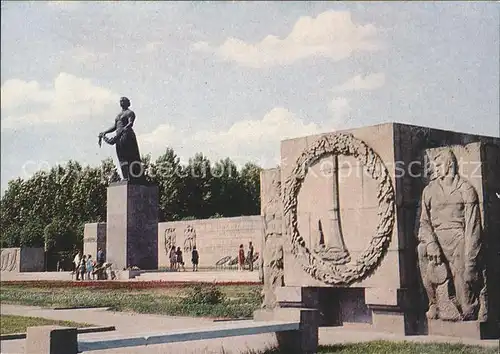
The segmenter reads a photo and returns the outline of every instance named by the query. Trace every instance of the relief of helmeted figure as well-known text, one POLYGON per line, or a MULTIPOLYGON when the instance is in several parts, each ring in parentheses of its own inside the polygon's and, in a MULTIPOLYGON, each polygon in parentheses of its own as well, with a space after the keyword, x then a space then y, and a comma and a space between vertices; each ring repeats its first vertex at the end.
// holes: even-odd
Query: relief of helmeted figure
POLYGON ((429 307, 426 315, 430 319, 459 320, 475 320, 485 316, 485 301, 481 301, 481 297, 485 295, 485 283, 480 256, 482 243, 481 238, 481 219, 478 196, 473 185, 458 174, 458 164, 455 156, 451 149, 443 149, 436 154, 432 162, 432 172, 429 184, 423 190, 421 204, 420 225, 418 235, 419 242, 418 251, 420 271, 429 302, 429 307), (444 297, 440 295, 439 289, 446 289, 444 297))

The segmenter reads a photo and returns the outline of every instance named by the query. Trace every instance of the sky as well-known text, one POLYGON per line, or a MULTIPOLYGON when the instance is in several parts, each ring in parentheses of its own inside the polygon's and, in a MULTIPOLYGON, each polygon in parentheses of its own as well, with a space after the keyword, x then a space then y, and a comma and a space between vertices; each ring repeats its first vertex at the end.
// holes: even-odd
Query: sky
POLYGON ((494 2, 202 2, 163 2, 3 1, 1 6, 1 189, 5 190, 8 180, 17 177, 27 178, 35 171, 72 160, 95 166, 108 156, 116 160, 114 148, 108 145, 98 148, 97 135, 112 125, 120 110, 119 97, 128 96, 137 118, 134 126, 141 152, 155 158, 171 146, 184 161, 201 151, 212 161, 229 157, 240 165, 249 161, 273 168, 279 163, 280 141, 288 138, 390 122, 397 122, 489 136, 499 136, 499 4, 494 2))

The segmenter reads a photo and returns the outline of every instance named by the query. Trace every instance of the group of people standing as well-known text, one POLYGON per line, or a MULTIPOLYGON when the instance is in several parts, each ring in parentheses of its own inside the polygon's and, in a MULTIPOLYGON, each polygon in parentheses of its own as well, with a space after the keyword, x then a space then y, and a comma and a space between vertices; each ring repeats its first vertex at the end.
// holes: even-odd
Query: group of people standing
POLYGON ((250 271, 253 271, 254 253, 254 248, 252 243, 250 240, 249 244, 249 248, 245 259, 245 252, 243 244, 240 244, 238 255, 238 268, 240 271, 244 270, 245 263, 247 263, 250 271))
MULTIPOLYGON (((185 272, 185 263, 183 259, 183 253, 180 247, 172 246, 169 256, 170 262, 170 270, 175 271, 179 271, 181 267, 185 272)), ((192 269, 194 273, 194 271, 198 271, 199 255, 198 251, 194 245, 191 254, 192 269)))
POLYGON ((105 257, 104 252, 100 247, 97 253, 97 258, 98 259, 94 260, 91 255, 82 255, 82 251, 78 251, 75 255, 73 262, 74 267, 73 271, 76 275, 76 280, 95 280, 97 274, 97 280, 103 279, 102 269, 105 261, 105 257))

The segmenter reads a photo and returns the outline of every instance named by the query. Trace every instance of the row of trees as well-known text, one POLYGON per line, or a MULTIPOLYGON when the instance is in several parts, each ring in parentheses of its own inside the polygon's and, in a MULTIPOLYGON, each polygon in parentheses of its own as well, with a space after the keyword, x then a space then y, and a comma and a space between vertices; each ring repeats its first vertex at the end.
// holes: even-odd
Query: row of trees
MULTIPOLYGON (((61 253, 71 253, 75 247, 82 247, 84 223, 106 221, 106 190, 110 183, 120 179, 112 159, 105 159, 98 167, 84 166, 72 160, 65 165, 57 165, 49 171, 39 171, 30 178, 25 180, 19 178, 9 181, 7 189, 1 199, 1 247, 46 247, 50 254, 61 257, 61 253)), ((232 160, 228 158, 212 163, 202 154, 197 154, 186 164, 182 164, 173 149, 168 148, 155 162, 148 156, 143 157, 146 179, 159 185, 159 216, 161 221, 246 215, 254 215, 260 213, 260 167, 250 162, 239 169, 232 160)))

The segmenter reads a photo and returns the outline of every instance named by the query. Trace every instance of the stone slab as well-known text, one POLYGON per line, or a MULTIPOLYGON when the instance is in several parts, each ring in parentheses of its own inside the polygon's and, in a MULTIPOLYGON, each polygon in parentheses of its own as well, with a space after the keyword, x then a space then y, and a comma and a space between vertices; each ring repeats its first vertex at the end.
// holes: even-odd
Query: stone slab
POLYGON ((22 248, 2 248, 0 251, 1 262, 0 267, 2 273, 37 272, 43 271, 45 266, 45 253, 43 248, 20 247, 22 248))
MULTIPOLYGON (((344 241, 353 263, 366 248, 376 231, 378 221, 376 197, 376 184, 357 160, 350 156, 338 156, 338 183, 340 222, 344 241)), ((319 237, 318 220, 323 220, 326 243, 330 235, 328 211, 333 207, 334 200, 333 189, 333 172, 328 172, 332 157, 327 156, 318 160, 308 171, 299 193, 297 210, 299 230, 308 248, 313 248, 318 245, 319 237)), ((387 254, 380 263, 379 270, 367 278, 356 283, 356 287, 382 287, 399 288, 401 284, 398 266, 400 257, 400 248, 396 224, 393 231, 387 254)), ((395 181, 395 172, 386 165, 394 162, 394 147, 392 143, 393 137, 393 126, 389 124, 342 131, 342 133, 351 134, 356 138, 362 140, 376 152, 388 169, 393 185, 395 181)), ((295 166, 295 162, 307 148, 324 134, 281 141, 281 160, 287 162, 281 166, 283 186, 295 166)), ((325 286, 325 284, 312 278, 305 272, 287 247, 284 260, 285 265, 285 284, 292 286, 325 286)))
POLYGON ((35 327, 27 327, 26 348, 25 350, 26 354, 76 354, 78 346, 77 343, 77 329, 73 328, 57 326, 39 326, 35 327))
POLYGON ((277 332, 276 335, 280 350, 285 353, 310 354, 316 353, 319 341, 319 331, 320 315, 318 310, 307 308, 276 308, 272 310, 265 309, 254 311, 254 320, 263 322, 272 321, 292 321, 300 323, 299 331, 289 331, 277 332))
POLYGON ((390 311, 386 311, 374 310, 372 313, 372 326, 375 331, 393 333, 397 334, 402 335, 408 334, 406 330, 405 317, 405 312, 390 311))
MULTIPOLYGON (((204 219, 185 221, 176 221, 159 223, 158 228, 158 258, 160 267, 170 267, 169 253, 172 245, 179 247, 183 250, 183 256, 186 267, 191 267, 191 251, 190 244, 195 244, 199 254, 199 268, 215 268, 218 261, 225 257, 233 259, 237 257, 239 246, 243 243, 245 250, 245 255, 248 250, 248 245, 250 241, 254 244, 254 253, 261 253, 262 223, 262 218, 259 214, 255 216, 248 216, 224 218, 204 219)), ((258 266, 260 260, 256 260, 254 268, 258 266)))
POLYGON ((106 261, 113 264, 113 268, 120 270, 135 266, 141 269, 158 269, 158 186, 134 184, 120 182, 115 184, 111 184, 107 191, 107 211, 106 236, 107 240, 106 251, 106 261))
POLYGON ((111 336, 107 338, 93 340, 79 341, 78 345, 79 351, 90 351, 115 348, 124 348, 169 343, 211 339, 268 333, 294 331, 298 331, 301 324, 297 321, 291 322, 279 321, 275 321, 262 322, 256 321, 242 321, 238 323, 231 323, 215 325, 205 328, 198 328, 184 329, 162 333, 152 333, 123 336, 111 336))
POLYGON ((475 321, 461 321, 457 322, 437 320, 428 320, 428 335, 445 336, 449 336, 465 338, 480 339, 498 338, 499 334, 499 330, 498 325, 491 323, 475 321))
POLYGON ((87 223, 84 228, 83 251, 85 255, 91 255, 94 260, 95 260, 97 256, 97 252, 99 248, 106 250, 106 223, 87 223))
MULTIPOLYGON (((428 180, 425 157, 442 148, 451 149, 457 158, 460 177, 469 181, 478 194, 483 240, 486 258, 486 273, 488 285, 488 318, 494 318, 498 324, 500 295, 500 284, 493 279, 498 279, 500 258, 500 221, 497 216, 500 212, 500 198, 494 198, 500 190, 500 138, 481 136, 395 123, 390 123, 338 132, 345 136, 335 142, 349 153, 357 149, 355 139, 361 140, 380 157, 382 165, 387 168, 394 191, 394 222, 392 235, 377 265, 357 280, 345 285, 328 285, 315 277, 323 271, 328 272, 328 266, 320 267, 312 261, 307 273, 292 252, 290 230, 284 229, 287 234, 284 250, 285 282, 286 286, 319 287, 348 287, 365 289, 365 302, 373 311, 373 324, 381 328, 396 328, 403 333, 408 334, 417 330, 421 315, 425 313, 425 298, 418 269, 417 248, 417 234, 422 191, 428 180)), ((351 156, 338 156, 338 205, 343 241, 351 257, 350 266, 361 265, 366 261, 359 257, 366 251, 377 229, 379 214, 377 196, 377 185, 366 172, 367 168, 351 156)), ((300 235, 307 250, 303 250, 302 254, 313 250, 324 237, 326 241, 335 230, 329 224, 336 224, 335 218, 328 215, 330 210, 336 206, 334 175, 327 171, 334 171, 331 155, 321 155, 309 168, 297 196, 297 219, 300 235)), ((338 135, 313 150, 306 152, 320 138, 329 134, 324 134, 281 141, 281 171, 282 185, 286 186, 297 161, 327 147, 338 135)), ((366 153, 362 148, 358 156, 363 157, 366 153)), ((285 200, 291 196, 284 195, 285 200)))
MULTIPOLYGON (((115 326, 96 326, 92 327, 89 327, 77 328, 77 334, 99 333, 104 332, 115 331, 115 326)), ((0 335, 0 341, 7 340, 25 339, 27 337, 27 333, 13 333, 9 334, 4 334, 0 335)))

